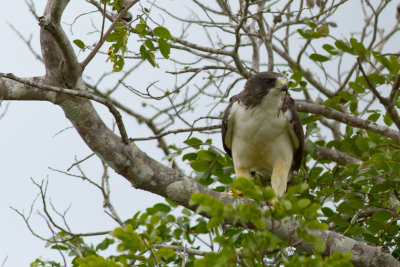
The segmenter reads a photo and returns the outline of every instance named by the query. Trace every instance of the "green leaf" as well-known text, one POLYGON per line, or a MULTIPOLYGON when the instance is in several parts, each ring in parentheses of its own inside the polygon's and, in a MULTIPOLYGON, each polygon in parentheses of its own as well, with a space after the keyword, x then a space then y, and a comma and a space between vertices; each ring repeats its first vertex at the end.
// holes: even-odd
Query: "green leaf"
POLYGON ((203 144, 203 142, 199 139, 195 137, 193 137, 189 139, 184 142, 187 145, 192 147, 196 149, 199 149, 201 144, 203 144))
POLYGON ((329 27, 328 25, 324 25, 318 29, 318 33, 319 31, 322 35, 323 36, 328 36, 330 31, 329 32, 329 27))
POLYGON ((384 84, 386 80, 384 76, 382 74, 376 73, 372 73, 368 75, 369 80, 375 84, 384 84))
POLYGON ((171 211, 171 208, 167 205, 163 203, 158 203, 154 205, 154 209, 155 208, 159 211, 165 213, 167 213, 171 211))
POLYGON ((393 236, 399 233, 400 229, 400 226, 395 224, 392 224, 389 229, 388 232, 388 234, 393 236))
POLYGON ((85 46, 84 42, 78 39, 74 39, 76 40, 73 40, 73 44, 74 42, 80 49, 84 50, 85 46))
POLYGON ((75 263, 74 266, 91 267, 99 266, 104 267, 119 267, 120 265, 115 262, 115 259, 106 259, 101 256, 94 255, 90 255, 85 257, 79 258, 81 257, 77 257, 74 259, 75 263))
POLYGON ((139 23, 141 24, 137 24, 135 27, 136 31, 139 33, 143 33, 146 29, 147 25, 146 27, 146 24, 139 23))
POLYGON ((316 36, 313 30, 307 29, 306 30, 298 29, 297 31, 303 38, 307 39, 311 39, 316 38, 316 36))
POLYGON ((184 155, 183 154, 182 161, 183 161, 187 160, 192 161, 197 159, 198 158, 197 153, 191 152, 193 153, 188 153, 184 155))
POLYGON ((210 151, 206 150, 199 150, 197 153, 198 159, 208 161, 213 161, 215 160, 217 155, 216 155, 210 151))
POLYGON ((303 72, 302 71, 298 71, 294 73, 293 74, 290 78, 291 79, 295 80, 298 84, 301 80, 303 76, 303 72))
POLYGON ((364 93, 365 91, 363 87, 359 84, 354 82, 349 82, 349 85, 355 92, 360 93, 364 93))
POLYGON ((330 58, 326 56, 320 54, 314 53, 315 54, 311 54, 309 57, 311 60, 319 62, 324 62, 329 60, 330 58))
POLYGON ((309 199, 304 198, 300 199, 297 203, 297 204, 299 208, 299 209, 303 209, 310 205, 311 203, 311 201, 309 199))
POLYGON ((110 33, 106 39, 107 42, 115 42, 121 40, 121 38, 122 38, 120 33, 116 31, 112 32, 111 35, 110 33))
POLYGON ((167 40, 173 39, 172 38, 172 36, 167 28, 159 26, 160 27, 156 27, 153 31, 155 35, 161 38, 163 38, 167 40))
POLYGON ((159 249, 154 253, 160 258, 169 258, 175 255, 175 253, 173 249, 169 248, 168 248, 163 247, 159 249))
POLYGON ((354 50, 343 41, 341 40, 339 40, 335 42, 335 46, 339 49, 344 51, 345 52, 349 53, 354 54, 354 50))
POLYGON ((187 216, 191 216, 192 215, 191 211, 187 210, 189 209, 184 208, 181 212, 183 212, 181 213, 187 216))
POLYGON ((368 118, 368 120, 370 120, 374 122, 376 122, 379 118, 381 115, 382 114, 376 113, 372 113, 368 118))
POLYGON ((119 55, 115 55, 114 58, 113 70, 114 72, 118 72, 122 70, 124 65, 124 57, 123 57, 119 55))
POLYGON ((337 55, 339 54, 337 50, 336 51, 335 47, 329 44, 324 44, 322 47, 323 49, 332 55, 337 55))
POLYGON ((221 175, 223 176, 218 176, 218 181, 223 184, 227 185, 232 183, 233 181, 233 179, 228 175, 221 175))
POLYGON ((96 251, 99 250, 103 250, 103 251, 105 250, 111 245, 115 243, 115 240, 113 239, 107 238, 106 237, 103 241, 96 246, 96 251))
POLYGON ((242 204, 239 209, 239 213, 240 217, 243 222, 251 222, 259 229, 263 229, 265 228, 265 224, 261 216, 261 210, 253 205, 251 204, 242 204))
POLYGON ((385 210, 380 210, 376 212, 372 215, 372 217, 373 219, 381 223, 385 223, 393 217, 393 216, 389 211, 385 210))
POLYGON ((140 48, 140 53, 143 59, 147 59, 148 55, 147 50, 145 46, 146 45, 141 45, 140 48))
POLYGON ((324 103, 324 105, 334 109, 339 110, 341 109, 341 105, 340 107, 339 103, 341 99, 341 97, 339 96, 334 96, 334 97, 327 99, 324 103))
POLYGON ((199 205, 198 209, 197 207, 197 212, 200 213, 204 212, 208 214, 212 218, 208 221, 207 225, 209 228, 213 228, 217 226, 223 220, 224 216, 224 207, 225 207, 224 203, 214 198, 207 194, 197 193, 193 193, 190 200, 189 205, 193 206, 194 205, 199 205))
POLYGON ((364 228, 357 225, 353 225, 352 227, 347 230, 346 234, 350 236, 361 236, 364 232, 364 228))
POLYGON ((383 120, 384 120, 384 122, 387 126, 391 126, 393 123, 393 122, 389 115, 386 113, 383 120))
POLYGON ((148 52, 148 57, 146 58, 149 63, 154 67, 158 67, 158 65, 155 61, 155 56, 153 52, 149 51, 148 52))
POLYGON ((367 51, 364 46, 363 43, 356 41, 358 40, 354 38, 350 38, 350 43, 356 54, 362 57, 367 57, 367 51))
POLYGON ((385 229, 385 225, 378 221, 371 218, 370 218, 365 221, 365 222, 368 226, 367 228, 370 232, 375 234, 379 232, 380 231, 385 229))
POLYGON ((374 58, 379 62, 392 74, 395 74, 398 73, 393 71, 393 66, 391 61, 385 56, 380 55, 378 52, 373 52, 374 58))
POLYGON ((265 200, 271 200, 276 197, 275 192, 270 186, 266 187, 262 187, 261 189, 264 201, 265 200))
POLYGON ((155 51, 156 49, 152 41, 151 40, 146 40, 144 43, 151 51, 155 51))
POLYGON ((323 213, 326 217, 330 217, 334 215, 335 213, 333 210, 328 207, 324 207, 321 209, 323 213))
POLYGON ((350 110, 352 114, 357 115, 358 111, 357 113, 358 103, 358 101, 352 101, 350 104, 350 110))
POLYGON ((350 223, 344 220, 337 215, 333 215, 335 216, 332 216, 328 219, 337 225, 342 228, 347 228, 350 224, 350 223))
POLYGON ((380 143, 382 138, 381 135, 368 131, 367 130, 367 134, 371 141, 375 143, 376 144, 380 143))
POLYGON ((354 132, 353 127, 352 127, 348 125, 347 124, 345 131, 346 131, 346 135, 347 137, 351 137, 352 136, 354 132))
POLYGON ((66 251, 70 249, 69 248, 65 246, 61 245, 54 245, 49 248, 57 250, 62 250, 66 251))
POLYGON ((231 188, 239 191, 243 193, 244 196, 253 199, 257 201, 261 201, 262 197, 261 193, 253 182, 247 178, 243 177, 237 177, 239 178, 235 179, 231 185, 231 188))
POLYGON ((159 48, 161 53, 165 59, 168 59, 169 58, 170 50, 170 46, 166 40, 162 38, 161 37, 158 41, 159 45, 159 48))
POLYGON ((378 244, 379 240, 378 238, 368 233, 364 233, 363 236, 364 240, 367 242, 374 244, 378 244))
POLYGON ((388 58, 390 58, 390 61, 392 65, 392 69, 393 73, 398 73, 400 70, 400 64, 399 60, 397 56, 392 55, 388 58))
POLYGON ((337 212, 339 212, 347 215, 352 216, 356 213, 355 212, 362 208, 364 206, 363 202, 362 202, 358 200, 347 200, 343 202, 337 207, 337 212))
POLYGON ((366 138, 365 138, 360 137, 356 138, 355 142, 359 150, 363 152, 367 152, 369 150, 369 146, 368 139, 366 138))
POLYGON ((346 100, 347 101, 351 101, 356 100, 356 97, 349 92, 347 91, 340 91, 338 95, 342 97, 342 99, 346 100))
POLYGON ((191 165, 192 169, 198 172, 204 172, 210 169, 210 163, 209 161, 201 160, 195 160, 191 162, 190 163, 190 167, 191 165))

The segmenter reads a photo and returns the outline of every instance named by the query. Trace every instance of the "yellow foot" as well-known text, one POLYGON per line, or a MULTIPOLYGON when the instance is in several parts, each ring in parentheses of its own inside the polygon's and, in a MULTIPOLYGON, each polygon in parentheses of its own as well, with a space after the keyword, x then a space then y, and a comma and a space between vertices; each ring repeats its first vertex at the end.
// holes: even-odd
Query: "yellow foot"
POLYGON ((230 188, 232 192, 231 193, 227 192, 224 192, 222 193, 230 196, 238 196, 243 197, 243 193, 241 191, 230 188))
POLYGON ((274 197, 276 198, 274 198, 271 200, 266 200, 266 204, 269 206, 273 206, 278 202, 278 198, 274 197))

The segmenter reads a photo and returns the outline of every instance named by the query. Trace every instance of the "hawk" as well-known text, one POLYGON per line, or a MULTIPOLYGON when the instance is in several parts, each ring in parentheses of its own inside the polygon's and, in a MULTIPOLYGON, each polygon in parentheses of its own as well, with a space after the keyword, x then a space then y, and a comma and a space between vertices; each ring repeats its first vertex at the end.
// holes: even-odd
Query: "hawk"
POLYGON ((242 92, 232 97, 228 106, 224 113, 222 121, 222 140, 225 151, 233 158, 236 176, 250 178, 255 171, 261 175, 261 180, 264 185, 271 178, 271 185, 277 196, 281 197, 286 190, 288 179, 292 171, 300 168, 304 146, 304 134, 300 118, 295 108, 294 101, 287 93, 288 89, 287 79, 284 75, 273 72, 260 72, 249 78, 242 92))

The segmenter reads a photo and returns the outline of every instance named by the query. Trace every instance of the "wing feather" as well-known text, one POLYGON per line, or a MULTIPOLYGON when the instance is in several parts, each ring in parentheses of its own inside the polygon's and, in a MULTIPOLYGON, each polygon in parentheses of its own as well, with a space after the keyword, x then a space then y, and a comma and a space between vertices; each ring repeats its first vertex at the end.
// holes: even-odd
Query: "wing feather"
POLYGON ((304 134, 302 125, 300 117, 295 108, 294 100, 290 97, 286 95, 284 102, 282 106, 282 110, 287 117, 289 121, 288 127, 295 149, 293 160, 293 170, 298 170, 300 167, 302 159, 304 148, 304 134))
POLYGON ((228 106, 224 112, 222 120, 222 141, 224 149, 228 155, 232 157, 232 150, 231 152, 232 145, 233 129, 233 125, 234 119, 233 118, 235 115, 235 111, 232 107, 234 104, 238 99, 237 94, 230 99, 230 102, 228 106))

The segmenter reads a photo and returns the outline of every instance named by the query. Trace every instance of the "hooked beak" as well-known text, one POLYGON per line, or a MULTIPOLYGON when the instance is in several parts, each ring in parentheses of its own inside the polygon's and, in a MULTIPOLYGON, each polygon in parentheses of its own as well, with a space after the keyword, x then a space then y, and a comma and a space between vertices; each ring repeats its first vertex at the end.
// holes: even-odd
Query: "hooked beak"
POLYGON ((278 78, 278 87, 283 91, 287 93, 288 91, 288 86, 287 81, 286 79, 282 77, 283 78, 279 77, 281 78, 278 78))
POLYGON ((281 90, 287 92, 288 92, 288 86, 289 85, 285 84, 283 86, 282 84, 281 90))

